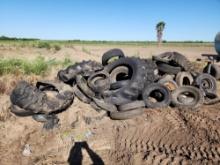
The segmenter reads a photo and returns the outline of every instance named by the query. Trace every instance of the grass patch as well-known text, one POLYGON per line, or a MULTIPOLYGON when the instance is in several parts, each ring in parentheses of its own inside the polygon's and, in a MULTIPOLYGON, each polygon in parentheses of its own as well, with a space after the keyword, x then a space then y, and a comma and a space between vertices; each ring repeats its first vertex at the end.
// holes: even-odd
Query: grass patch
POLYGON ((82 51, 85 53, 90 55, 91 53, 87 48, 83 47, 82 46, 82 51))
POLYGON ((58 61, 55 59, 45 60, 45 58, 41 56, 39 56, 33 60, 15 59, 0 59, 0 75, 9 74, 23 74, 28 75, 32 74, 39 75, 45 75, 52 67, 61 66, 63 67, 68 65, 72 64, 72 61, 68 58, 66 58, 62 61, 58 61))

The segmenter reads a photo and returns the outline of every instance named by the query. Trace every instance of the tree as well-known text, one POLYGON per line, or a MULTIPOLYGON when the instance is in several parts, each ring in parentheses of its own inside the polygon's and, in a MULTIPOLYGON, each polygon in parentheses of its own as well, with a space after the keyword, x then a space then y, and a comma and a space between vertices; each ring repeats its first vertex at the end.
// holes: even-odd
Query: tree
POLYGON ((158 44, 159 46, 162 42, 163 31, 165 27, 165 22, 161 21, 162 22, 157 23, 156 27, 157 35, 158 44))

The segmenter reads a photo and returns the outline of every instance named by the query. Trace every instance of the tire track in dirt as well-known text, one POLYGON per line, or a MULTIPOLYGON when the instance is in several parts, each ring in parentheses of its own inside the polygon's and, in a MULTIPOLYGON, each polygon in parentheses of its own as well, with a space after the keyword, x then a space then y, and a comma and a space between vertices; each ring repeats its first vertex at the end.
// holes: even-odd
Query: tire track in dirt
POLYGON ((140 164, 144 162, 144 164, 202 164, 206 163, 211 164, 216 164, 220 163, 220 146, 210 142, 210 138, 204 140, 203 143, 197 143, 195 139, 199 136, 202 136, 199 138, 205 138, 206 135, 201 134, 198 130, 200 127, 207 130, 211 128, 213 132, 219 129, 213 121, 206 118, 197 113, 184 111, 180 113, 173 110, 169 111, 152 114, 153 121, 150 123, 143 123, 140 125, 133 125, 131 126, 128 124, 123 127, 118 127, 115 133, 115 150, 113 154, 117 161, 117 164, 134 161, 132 157, 136 154, 141 154, 142 158, 140 164))

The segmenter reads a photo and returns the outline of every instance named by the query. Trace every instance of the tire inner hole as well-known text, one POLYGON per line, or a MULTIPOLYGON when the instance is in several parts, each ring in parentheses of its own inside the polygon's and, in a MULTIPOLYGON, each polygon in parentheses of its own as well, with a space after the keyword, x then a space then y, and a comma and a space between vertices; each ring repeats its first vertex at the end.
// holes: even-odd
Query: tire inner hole
POLYGON ((151 101, 152 102, 154 103, 158 102, 162 102, 165 98, 164 94, 159 90, 157 89, 155 90, 154 90, 150 93, 149 98, 151 101))
POLYGON ((190 82, 190 81, 188 77, 184 77, 183 80, 183 85, 191 85, 190 82))
POLYGON ((184 92, 180 94, 177 98, 178 102, 183 103, 190 103, 194 101, 195 96, 190 92, 184 92))

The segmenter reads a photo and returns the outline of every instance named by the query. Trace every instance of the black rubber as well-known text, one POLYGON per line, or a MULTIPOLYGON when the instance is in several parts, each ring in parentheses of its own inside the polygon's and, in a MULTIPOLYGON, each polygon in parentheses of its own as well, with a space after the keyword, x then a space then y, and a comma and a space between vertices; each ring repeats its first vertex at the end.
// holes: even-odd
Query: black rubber
POLYGON ((131 78, 132 73, 131 68, 129 71, 129 68, 125 66, 119 66, 115 68, 111 71, 110 76, 111 83, 114 83, 118 81, 127 80, 131 78))
POLYGON ((98 71, 100 72, 96 72, 89 77, 87 81, 88 82, 88 86, 95 92, 99 92, 99 93, 104 91, 110 89, 110 82, 109 73, 108 73, 105 71, 98 71))
POLYGON ((205 66, 204 70, 203 68, 203 73, 207 73, 213 76, 213 78, 214 76, 216 80, 219 80, 220 78, 220 66, 216 65, 217 64, 207 64, 207 66, 205 66), (210 65, 210 73, 208 73, 209 69, 209 65, 210 65))
POLYGON ((206 95, 206 93, 216 93, 217 91, 217 86, 216 79, 212 76, 210 74, 204 73, 202 74, 201 74, 197 77, 196 78, 194 82, 194 85, 201 89, 202 90, 204 95, 206 95))
POLYGON ((158 83, 153 83, 149 85, 143 90, 142 97, 145 103, 145 106, 149 108, 151 108, 166 107, 170 104, 171 100, 171 95, 169 89, 163 85, 158 83), (157 101, 156 102, 152 101, 151 98, 153 98, 157 101))
POLYGON ((127 66, 132 74, 130 78, 130 80, 128 84, 112 92, 110 96, 115 98, 110 100, 115 101, 117 102, 112 102, 113 104, 120 105, 127 103, 122 100, 136 100, 141 93, 144 88, 144 86, 153 82, 154 82, 155 78, 154 71, 156 69, 156 65, 151 61, 147 61, 136 58, 128 58, 124 57, 126 58, 120 58, 120 59, 116 61, 111 63, 105 67, 105 69, 111 76, 111 72, 116 68, 120 66, 127 66))
POLYGON ((192 73, 186 72, 179 72, 176 76, 175 80, 178 86, 188 85, 192 85, 192 84, 194 80, 191 74, 192 73))
POLYGON ((69 66, 65 69, 64 70, 60 70, 57 75, 59 80, 63 81, 63 82, 68 84, 70 85, 74 85, 75 83, 76 76, 80 74, 84 76, 88 76, 95 72, 96 71, 102 70, 103 68, 102 64, 95 61, 94 61, 88 60, 90 61, 83 61, 79 63, 75 63, 74 65, 69 66))
POLYGON ((111 119, 118 120, 123 120, 130 119, 143 114, 144 113, 144 109, 142 108, 138 109, 134 109, 129 111, 123 111, 119 112, 119 111, 114 112, 110 112, 110 115, 111 119))
POLYGON ((91 101, 91 99, 84 94, 79 88, 76 84, 73 88, 74 93, 77 98, 83 102, 89 104, 91 101))
POLYGON ((25 110, 25 109, 18 107, 20 106, 14 105, 12 104, 10 107, 10 111, 14 114, 21 117, 30 116, 36 114, 34 112, 25 110))
POLYGON ((114 104, 108 103, 101 99, 93 98, 93 100, 96 104, 97 106, 106 111, 112 112, 117 111, 117 108, 114 104))
MULTIPOLYGON (((46 94, 35 87, 31 85, 25 81, 20 81, 13 90, 10 96, 11 103, 16 106, 17 106, 22 109, 25 109, 25 111, 30 111, 30 115, 32 113, 38 113, 44 110, 45 109, 47 109, 46 102, 47 98, 46 94)), ((12 112, 16 112, 18 110, 12 110, 12 112)), ((18 111, 20 111, 19 109, 18 111)))
POLYGON ((121 105, 118 107, 119 112, 120 111, 127 111, 140 108, 144 108, 145 106, 145 105, 144 101, 134 101, 127 104, 121 105))
POLYGON ((129 84, 130 82, 130 80, 122 80, 120 81, 115 82, 111 84, 110 85, 110 89, 112 90, 116 90, 125 86, 129 84))
POLYGON ((171 101, 173 106, 182 108, 183 107, 193 108, 197 108, 203 104, 204 100, 203 94, 202 94, 201 90, 195 87, 191 86, 182 86, 176 89, 176 90, 172 92, 171 97, 172 97, 172 101, 171 101), (181 101, 182 97, 180 100, 179 97, 180 96, 182 95, 185 95, 191 97, 189 98, 194 98, 191 102, 187 101, 183 101, 183 100, 181 101))
POLYGON ((47 120, 51 120, 58 117, 53 114, 50 115, 46 114, 34 114, 32 117, 35 121, 44 123, 47 122, 49 121, 47 120))
POLYGON ((104 53, 102 57, 102 64, 103 66, 107 65, 112 58, 119 58, 117 59, 121 58, 125 57, 125 56, 122 50, 120 49, 114 48, 116 49, 112 49, 104 53))
POLYGON ((158 62, 157 65, 158 69, 161 73, 172 74, 178 74, 176 73, 181 72, 181 67, 177 66, 173 66, 169 64, 158 62))
POLYGON ((192 70, 192 65, 190 61, 183 55, 177 52, 166 52, 159 55, 155 56, 153 56, 153 60, 158 61, 156 62, 168 64, 172 66, 176 66, 177 68, 177 66, 181 67, 181 70, 184 71, 188 71, 192 70))
POLYGON ((81 75, 77 75, 76 78, 76 83, 77 85, 84 94, 90 98, 96 97, 95 96, 95 92, 90 88, 89 87, 85 78, 81 75))

